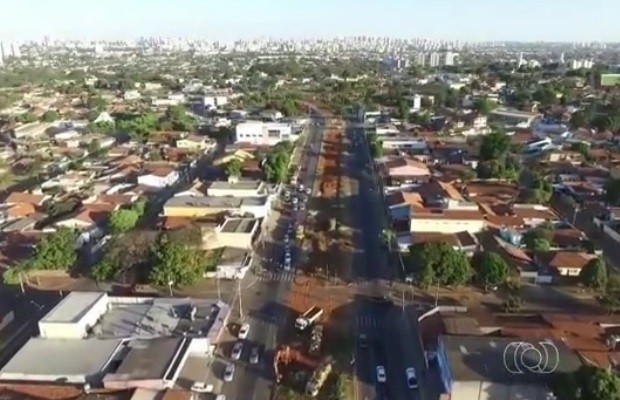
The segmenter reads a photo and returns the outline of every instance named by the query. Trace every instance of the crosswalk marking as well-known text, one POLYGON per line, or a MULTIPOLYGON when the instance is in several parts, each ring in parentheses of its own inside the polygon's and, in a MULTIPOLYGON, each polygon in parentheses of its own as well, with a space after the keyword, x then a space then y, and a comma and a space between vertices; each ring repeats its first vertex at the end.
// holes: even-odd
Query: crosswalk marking
POLYGON ((356 317, 356 325, 358 329, 376 329, 384 327, 384 321, 382 318, 365 315, 361 315, 356 317))
POLYGON ((296 275, 294 271, 265 271, 258 277, 259 281, 268 282, 292 282, 295 278, 296 275))

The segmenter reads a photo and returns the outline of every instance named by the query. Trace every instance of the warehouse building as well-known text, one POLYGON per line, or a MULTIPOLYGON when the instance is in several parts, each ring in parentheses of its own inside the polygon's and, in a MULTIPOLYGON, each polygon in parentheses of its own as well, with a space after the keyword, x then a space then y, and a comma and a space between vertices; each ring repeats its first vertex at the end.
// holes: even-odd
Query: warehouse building
POLYGON ((218 301, 186 298, 157 298, 113 297, 103 293, 72 292, 39 321, 40 336, 29 340, 0 371, 0 381, 23 381, 43 383, 59 382, 112 389, 144 388, 158 390, 173 387, 186 362, 192 358, 202 360, 211 356, 230 314, 230 307, 218 301))

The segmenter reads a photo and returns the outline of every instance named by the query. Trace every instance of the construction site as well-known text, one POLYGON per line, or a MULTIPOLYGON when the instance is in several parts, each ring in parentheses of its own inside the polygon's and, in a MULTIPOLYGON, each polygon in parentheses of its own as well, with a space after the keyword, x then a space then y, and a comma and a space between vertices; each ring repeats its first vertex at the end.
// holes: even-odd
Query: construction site
POLYGON ((286 305, 296 314, 295 327, 282 343, 274 359, 274 370, 281 387, 277 400, 289 398, 292 390, 298 395, 302 393, 309 398, 332 398, 332 384, 348 363, 350 345, 348 319, 342 312, 351 301, 350 291, 345 282, 351 258, 346 255, 351 239, 343 224, 345 210, 342 199, 342 189, 346 182, 342 161, 345 136, 343 121, 326 114, 314 191, 315 195, 311 200, 310 209, 317 211, 310 214, 304 230, 303 244, 308 256, 301 268, 303 273, 298 275, 290 290, 286 305))

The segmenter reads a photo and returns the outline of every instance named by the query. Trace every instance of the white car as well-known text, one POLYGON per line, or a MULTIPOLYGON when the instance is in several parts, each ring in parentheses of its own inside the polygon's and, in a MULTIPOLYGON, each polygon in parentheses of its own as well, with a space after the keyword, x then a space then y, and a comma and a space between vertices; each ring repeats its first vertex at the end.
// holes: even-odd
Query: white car
POLYGON ((214 388, 212 384, 208 384, 205 382, 201 382, 197 381, 192 385, 191 390, 191 391, 201 393, 212 393, 212 392, 214 388))
POLYGON ((253 347, 255 348, 252 348, 249 359, 249 363, 252 364, 258 364, 259 360, 259 348, 257 347, 253 347))
POLYGON ((241 339, 247 339, 249 333, 250 327, 250 325, 246 323, 241 326, 238 334, 238 338, 241 339))
POLYGON ((290 237, 288 234, 284 236, 284 243, 287 244, 290 242, 290 237))
POLYGON ((380 383, 385 383, 387 380, 386 371, 384 366, 378 366, 376 367, 377 377, 377 381, 380 383))
POLYGON ((311 189, 309 188, 306 189, 306 194, 309 195, 311 194, 311 189))
POLYGON ((284 262, 286 264, 290 264, 292 261, 291 253, 287 251, 286 253, 285 251, 284 262))
POLYGON ((292 198, 292 202, 295 206, 297 204, 299 200, 298 197, 294 197, 292 198))
POLYGON ((291 265, 290 261, 288 262, 286 262, 286 259, 282 266, 285 271, 290 271, 291 269, 291 265))
POLYGON ((234 360, 239 360, 241 357, 241 355, 243 347, 243 343, 240 341, 238 341, 234 346, 231 353, 231 358, 234 360))
POLYGON ((224 374, 223 380, 226 382, 230 382, 232 381, 234 376, 235 368, 234 364, 228 364, 225 369, 224 374))
POLYGON ((410 367, 405 369, 405 374, 407 386, 411 389, 417 389, 418 387, 418 381, 416 373, 414 367, 410 367))

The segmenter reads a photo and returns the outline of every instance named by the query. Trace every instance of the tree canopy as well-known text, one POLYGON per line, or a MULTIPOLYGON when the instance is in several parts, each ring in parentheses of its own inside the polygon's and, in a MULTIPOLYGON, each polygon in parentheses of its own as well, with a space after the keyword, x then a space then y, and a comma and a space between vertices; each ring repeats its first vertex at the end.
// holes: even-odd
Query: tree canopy
POLYGON ((485 251, 476 254, 471 262, 476 275, 475 276, 477 281, 486 285, 496 285, 503 284, 506 280, 509 273, 509 267, 504 259, 498 254, 494 252, 485 251))
POLYGON ((283 182, 287 179, 292 148, 292 144, 287 141, 279 143, 271 149, 264 161, 263 168, 265 174, 268 181, 273 182, 283 182))
POLYGON ((525 245, 528 250, 537 251, 545 251, 549 250, 551 242, 553 238, 553 227, 544 225, 541 225, 524 233, 523 237, 523 241, 525 245))
POLYGON ((620 379, 614 373, 598 367, 587 365, 583 365, 580 369, 572 373, 563 374, 559 375, 553 385, 554 393, 558 398, 558 400, 589 400, 593 399, 602 400, 620 400, 620 379))
POLYGON ((59 228, 56 232, 45 236, 36 244, 34 256, 31 259, 30 265, 33 269, 44 270, 61 270, 65 271, 70 269, 75 263, 77 259, 76 246, 77 235, 74 230, 67 228, 59 228))
POLYGON ((608 272, 605 263, 599 258, 595 258, 590 260, 586 266, 580 271, 579 277, 582 283, 586 286, 594 289, 598 291, 604 290, 607 284, 608 280, 608 272))
POLYGON ((412 246, 410 252, 413 259, 418 267, 419 273, 417 278, 421 284, 431 282, 438 282, 444 285, 459 285, 468 282, 471 277, 471 269, 469 261, 467 257, 463 252, 456 250, 447 243, 439 242, 431 242, 420 245, 412 246))
POLYGON ((193 284, 201 277, 205 270, 200 251, 190 247, 186 246, 181 242, 163 237, 160 245, 155 253, 154 267, 151 272, 148 280, 153 284, 161 286, 171 285, 176 286, 184 286, 193 284))
POLYGON ((242 168, 242 164, 240 160, 235 158, 226 163, 225 170, 226 168, 226 175, 230 177, 239 177, 241 176, 242 168))

